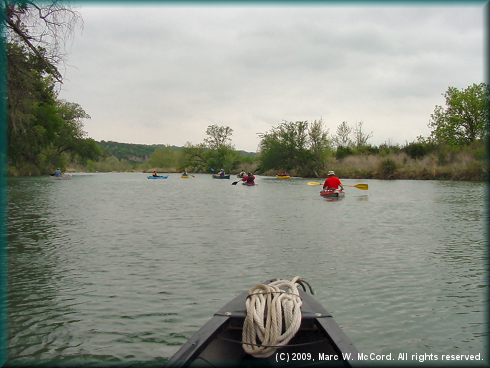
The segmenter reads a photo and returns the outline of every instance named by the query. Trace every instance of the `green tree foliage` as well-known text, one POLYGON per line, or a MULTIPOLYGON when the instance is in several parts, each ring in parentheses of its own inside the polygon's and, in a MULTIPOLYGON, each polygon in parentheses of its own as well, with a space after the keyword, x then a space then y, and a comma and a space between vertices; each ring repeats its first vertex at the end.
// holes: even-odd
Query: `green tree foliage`
POLYGON ((398 167, 397 163, 392 159, 388 158, 386 158, 380 162, 378 168, 379 172, 380 172, 385 175, 392 175, 394 174, 398 167))
POLYGON ((207 127, 206 133, 207 137, 203 140, 205 144, 210 150, 219 151, 224 148, 227 149, 233 149, 233 145, 231 143, 231 137, 234 130, 227 126, 225 127, 216 125, 212 125, 207 127))
POLYGON ((83 161, 87 159, 95 159, 101 152, 92 139, 86 138, 86 134, 83 130, 83 120, 91 117, 77 104, 58 99, 55 89, 55 80, 46 67, 36 56, 28 54, 22 44, 8 44, 8 59, 16 61, 8 64, 8 153, 10 166, 34 166, 42 173, 48 173, 54 165, 64 166, 66 159, 61 155, 68 152, 72 160, 79 159, 83 161))
POLYGON ((184 163, 185 167, 192 171, 197 172, 209 172, 210 168, 217 165, 214 164, 212 159, 213 157, 212 153, 209 150, 204 143, 194 145, 189 142, 188 141, 184 147, 184 155, 185 159, 184 163))
POLYGON ((309 140, 310 150, 312 154, 312 169, 316 172, 323 169, 329 155, 333 149, 333 145, 331 141, 328 136, 329 129, 324 130, 323 122, 321 118, 320 120, 316 120, 310 124, 309 129, 309 140))
POLYGON ((40 5, 33 1, 1 2, 0 7, 4 15, 2 22, 7 32, 1 35, 7 51, 7 109, 8 163, 11 168, 17 167, 14 172, 24 174, 49 172, 53 164, 66 164, 67 160, 66 153, 72 159, 86 160, 95 158, 100 152, 94 141, 86 137, 83 128, 82 119, 90 118, 79 105, 58 99, 56 85, 62 82, 62 77, 58 69, 59 64, 64 62, 63 44, 70 36, 76 23, 81 19, 77 13, 63 6, 61 2, 54 1, 40 5), (21 167, 28 167, 30 172, 23 172, 21 167))
POLYGON ((379 154, 379 148, 369 145, 368 140, 373 136, 372 132, 366 134, 363 130, 363 122, 357 122, 353 128, 348 125, 346 121, 344 121, 337 127, 336 134, 332 139, 332 140, 338 150, 335 155, 337 159, 341 159, 350 155, 369 154, 379 154))
POLYGON ((353 154, 355 152, 349 146, 343 147, 345 146, 338 146, 336 151, 335 156, 338 160, 340 160, 348 156, 353 154))
POLYGON ((149 159, 154 151, 159 148, 168 147, 177 150, 181 150, 181 147, 163 145, 163 144, 146 145, 142 144, 122 143, 111 141, 105 141, 103 140, 97 143, 102 149, 103 153, 103 157, 107 157, 114 156, 120 159, 124 159, 128 160, 132 162, 142 162, 149 159))
MULTIPOLYGON (((45 149, 50 152, 51 160, 50 169, 55 165, 57 160, 61 154, 65 152, 70 153, 70 161, 78 160, 82 163, 89 159, 93 160, 97 158, 102 152, 93 139, 86 137, 86 133, 83 129, 83 125, 82 120, 91 118, 80 106, 80 105, 62 100, 56 100, 56 114, 61 121, 57 128, 52 140, 45 149)), ((43 120, 48 122, 48 119, 43 120)))
POLYGON ((288 122, 284 121, 278 126, 273 128, 268 132, 259 135, 261 140, 259 145, 260 151, 260 166, 262 170, 283 170, 290 171, 294 170, 305 175, 317 175, 316 172, 325 166, 327 156, 331 153, 331 143, 328 137, 328 131, 323 130, 323 124, 321 120, 315 121, 311 125, 306 121, 288 122))
POLYGON ((184 150, 185 159, 184 166, 190 170, 198 172, 201 171, 210 172, 212 167, 215 171, 222 168, 229 172, 235 169, 242 163, 242 156, 234 148, 231 137, 234 130, 227 126, 210 125, 205 132, 207 136, 201 144, 194 145, 189 142, 185 145, 184 150))
POLYGON ((164 168, 181 168, 184 164, 184 155, 182 150, 176 150, 169 146, 163 146, 165 147, 158 148, 151 154, 150 158, 150 162, 153 167, 164 168))
POLYGON ((458 146, 471 144, 472 142, 486 138, 488 134, 489 102, 490 97, 489 86, 484 83, 470 85, 463 91, 451 86, 444 94, 446 101, 446 109, 441 106, 436 106, 428 126, 433 129, 431 133, 431 137, 435 142, 452 146, 458 146))
POLYGON ((401 150, 406 153, 407 153, 407 155, 413 159, 419 159, 423 157, 427 154, 427 147, 421 143, 414 142, 406 146, 401 150))

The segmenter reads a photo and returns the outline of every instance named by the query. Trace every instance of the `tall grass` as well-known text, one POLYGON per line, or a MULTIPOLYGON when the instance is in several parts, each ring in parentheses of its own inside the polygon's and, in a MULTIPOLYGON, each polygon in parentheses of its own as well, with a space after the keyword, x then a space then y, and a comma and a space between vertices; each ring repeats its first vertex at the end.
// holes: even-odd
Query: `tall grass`
POLYGON ((321 177, 325 177, 328 170, 334 170, 337 176, 344 178, 363 179, 413 179, 460 180, 470 180, 481 181, 488 178, 488 166, 485 160, 477 159, 469 152, 465 151, 452 152, 442 159, 440 153, 434 153, 419 159, 413 159, 403 152, 399 153, 393 153, 382 156, 378 155, 350 156, 340 160, 332 159, 325 171, 320 174, 321 177))

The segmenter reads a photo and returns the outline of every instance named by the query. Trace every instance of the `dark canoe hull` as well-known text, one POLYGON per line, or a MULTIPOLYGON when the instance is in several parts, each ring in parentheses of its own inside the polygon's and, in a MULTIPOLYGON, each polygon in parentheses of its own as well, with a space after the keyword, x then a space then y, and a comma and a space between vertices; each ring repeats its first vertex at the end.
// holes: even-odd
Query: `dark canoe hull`
POLYGON ((211 176, 215 179, 230 179, 230 175, 226 175, 222 176, 214 174, 211 176))
POLYGON ((332 190, 334 191, 329 191, 322 193, 320 193, 321 196, 325 198, 341 198, 345 196, 345 192, 340 190, 332 190))
POLYGON ((249 292, 244 292, 223 307, 170 358, 164 368, 171 367, 227 366, 231 367, 240 366, 246 367, 277 366, 320 366, 324 367, 332 363, 337 366, 352 367, 363 366, 362 361, 358 361, 358 351, 327 310, 310 295, 299 289, 302 300, 302 320, 300 329, 287 345, 279 349, 268 358, 255 358, 245 353, 241 345, 242 337, 242 329, 246 313, 245 302, 249 292), (299 360, 293 361, 293 357, 299 357, 299 360))
POLYGON ((146 178, 150 179, 167 179, 169 175, 165 176, 157 176, 159 177, 149 176, 146 178))

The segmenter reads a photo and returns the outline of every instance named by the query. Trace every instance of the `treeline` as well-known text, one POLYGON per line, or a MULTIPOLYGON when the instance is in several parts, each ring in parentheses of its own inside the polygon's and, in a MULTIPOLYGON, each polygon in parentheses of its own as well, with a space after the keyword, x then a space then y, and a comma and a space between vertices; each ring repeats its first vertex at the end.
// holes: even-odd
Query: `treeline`
POLYGON ((342 177, 393 179, 399 178, 484 180, 488 175, 487 147, 489 124, 489 87, 486 83, 474 84, 462 90, 450 86, 445 93, 446 106, 436 106, 430 117, 429 126, 432 130, 429 137, 419 136, 416 141, 399 146, 386 143, 375 147, 368 142, 373 135, 364 131, 362 121, 352 127, 344 120, 332 135, 321 120, 288 122, 284 121, 269 131, 259 134, 259 150, 258 154, 235 150, 232 140, 233 130, 227 126, 208 125, 204 141, 196 144, 189 142, 184 146, 126 144, 108 141, 95 142, 83 129, 83 120, 91 118, 79 104, 60 99, 58 92, 64 79, 58 69, 65 61, 62 44, 71 35, 76 24, 82 21, 77 12, 54 0, 44 6, 36 6, 29 2, 13 3, 3 2, 0 7, 4 15, 2 21, 5 31, 0 35, 5 51, 8 79, 2 96, 7 102, 8 175, 17 176, 51 174, 57 166, 64 171, 154 171, 167 172, 187 170, 193 172, 209 173, 221 169, 230 172, 249 170, 265 175, 286 171, 292 175, 308 177, 323 177, 328 170, 333 170, 342 177))
POLYGON ((210 172, 224 168, 229 172, 239 167, 246 169, 255 165, 257 153, 240 150, 236 150, 231 143, 232 128, 226 127, 220 127, 213 125, 206 130, 207 137, 202 144, 194 145, 189 142, 183 147, 166 145, 149 145, 121 143, 110 141, 96 142, 101 150, 101 154, 97 158, 81 162, 73 160, 67 168, 68 171, 108 172, 117 171, 138 171, 147 172, 151 171, 168 172, 175 172, 189 170, 196 172, 210 172))
POLYGON ((329 130, 324 128, 322 120, 310 123, 306 121, 284 122, 261 135, 259 162, 260 167, 264 173, 269 174, 284 170, 300 176, 325 176, 326 170, 335 170, 338 176, 349 178, 408 179, 435 179, 486 180, 488 176, 487 149, 489 125, 489 85, 480 82, 461 90, 451 87, 445 92, 446 106, 436 106, 428 125, 432 130, 429 137, 419 136, 416 141, 401 146, 384 143, 379 146, 373 146, 368 142, 373 132, 366 134, 363 130, 362 121, 351 128, 344 120, 337 128, 336 134, 330 135, 329 130))
POLYGON ((119 160, 123 159, 127 160, 131 162, 143 162, 149 159, 151 155, 156 149, 164 147, 168 147, 175 150, 182 150, 182 147, 174 146, 167 146, 163 144, 154 144, 150 145, 140 144, 134 144, 122 143, 111 141, 107 141, 101 140, 96 142, 102 151, 101 158, 107 158, 113 156, 119 159, 119 160))
POLYGON ((3 65, 7 65, 7 90, 2 90, 2 99, 6 97, 7 105, 8 175, 40 175, 52 172, 55 166, 64 167, 70 162, 76 160, 81 163, 96 159, 100 156, 101 152, 97 144, 83 130, 83 120, 91 118, 80 105, 58 98, 59 87, 63 81, 62 74, 58 69, 64 62, 64 57, 62 44, 71 34, 75 26, 81 19, 78 13, 56 2, 46 6, 38 6, 30 2, 2 2, 0 6, 3 16, 1 22, 5 30, 0 37, 6 59, 1 61, 3 65))

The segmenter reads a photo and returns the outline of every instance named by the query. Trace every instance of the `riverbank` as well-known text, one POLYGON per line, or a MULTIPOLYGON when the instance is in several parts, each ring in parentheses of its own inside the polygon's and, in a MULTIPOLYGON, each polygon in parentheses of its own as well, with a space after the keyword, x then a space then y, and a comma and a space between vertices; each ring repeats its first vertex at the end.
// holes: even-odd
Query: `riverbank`
MULTIPOLYGON (((477 159, 468 152, 462 152, 450 157, 443 158, 433 155, 426 156, 419 159, 413 159, 404 153, 384 155, 352 155, 342 159, 330 158, 325 168, 314 175, 307 175, 301 172, 292 170, 288 173, 292 176, 326 178, 328 171, 333 170, 339 178, 350 179, 411 180, 445 180, 468 181, 488 181, 488 164, 485 159, 477 159)), ((176 167, 153 167, 142 170, 111 170, 106 172, 122 172, 165 173, 182 173, 176 167)), ((274 176, 283 170, 273 170, 263 171, 257 170, 257 163, 244 167, 240 167, 230 173, 234 175, 243 170, 266 176, 274 176)), ((34 167, 28 167, 20 169, 9 168, 9 176, 38 176, 43 175, 34 167)), ((87 172, 85 168, 77 165, 69 165, 66 172, 87 172)))
MULTIPOLYGON (((392 180, 396 179, 411 180, 452 180, 475 181, 485 181, 488 177, 488 165, 485 165, 485 160, 477 160, 469 155, 464 155, 456 156, 451 160, 442 164, 437 158, 428 156, 421 159, 412 159, 404 153, 399 154, 382 157, 373 155, 363 156, 349 156, 342 160, 337 160, 331 164, 329 170, 334 170, 338 177, 360 179, 381 179, 392 180)), ((325 171, 321 177, 326 177, 325 171)))
MULTIPOLYGON (((469 181, 484 181, 488 179, 488 164, 483 160, 478 160, 467 154, 456 155, 443 163, 437 157, 429 156, 419 159, 413 159, 404 153, 398 153, 385 156, 375 155, 363 155, 349 156, 339 160, 332 158, 323 171, 317 173, 317 178, 326 178, 328 171, 333 170, 338 178, 351 179, 410 180, 446 180, 469 181)), ((261 174, 274 176, 276 173, 271 170, 261 174)), ((302 176, 297 172, 291 171, 289 174, 293 176, 302 176)))

